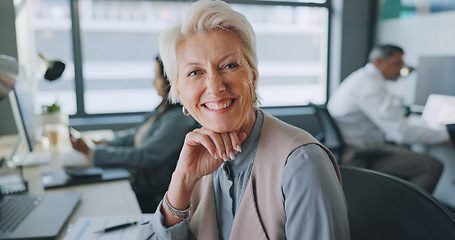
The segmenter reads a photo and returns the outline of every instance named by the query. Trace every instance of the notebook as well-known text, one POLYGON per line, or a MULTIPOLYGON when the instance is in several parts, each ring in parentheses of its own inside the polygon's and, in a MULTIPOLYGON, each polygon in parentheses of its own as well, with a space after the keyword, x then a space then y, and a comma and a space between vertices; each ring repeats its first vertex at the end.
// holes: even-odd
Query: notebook
POLYGON ((47 189, 63 187, 85 184, 95 183, 109 181, 125 179, 129 179, 131 176, 130 172, 123 168, 112 168, 90 167, 84 167, 82 168, 69 168, 50 172, 46 172, 42 174, 42 180, 44 188, 47 189), (92 171, 93 168, 99 169, 100 172, 96 171, 97 175, 88 174, 82 172, 92 171), (77 170, 74 172, 80 172, 76 175, 70 173, 69 170, 77 170))
POLYGON ((65 223, 72 214, 81 198, 81 193, 49 193, 33 195, 34 194, 26 194, 10 195, 4 196, 0 191, 0 239, 8 240, 15 239, 55 239, 62 229, 65 223))

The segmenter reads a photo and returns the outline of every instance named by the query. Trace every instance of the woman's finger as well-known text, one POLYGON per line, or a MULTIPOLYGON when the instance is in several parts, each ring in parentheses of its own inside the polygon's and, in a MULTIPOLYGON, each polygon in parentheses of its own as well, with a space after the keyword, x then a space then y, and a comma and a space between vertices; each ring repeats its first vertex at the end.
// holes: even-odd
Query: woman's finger
POLYGON ((225 155, 226 150, 224 142, 220 134, 208 129, 202 128, 200 129, 195 130, 195 132, 205 135, 210 138, 210 139, 213 143, 215 146, 217 155, 218 154, 219 159, 224 159, 226 158, 222 155, 225 155))
POLYGON ((246 136, 246 134, 242 133, 239 135, 238 133, 234 132, 229 132, 230 142, 231 140, 232 147, 234 150, 234 154, 238 152, 241 152, 241 142, 246 136))
POLYGON ((197 128, 194 131, 187 134, 185 142, 188 145, 195 147, 202 145, 212 157, 216 159, 220 158, 217 152, 217 149, 215 145, 211 139, 206 135, 199 132, 197 128))

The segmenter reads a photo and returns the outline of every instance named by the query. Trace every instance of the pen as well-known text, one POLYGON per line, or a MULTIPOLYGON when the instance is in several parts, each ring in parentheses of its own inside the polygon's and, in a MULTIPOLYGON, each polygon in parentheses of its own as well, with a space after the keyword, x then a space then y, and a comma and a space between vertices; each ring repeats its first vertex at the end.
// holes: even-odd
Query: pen
POLYGON ((95 232, 96 233, 104 233, 120 229, 126 228, 137 224, 137 221, 133 222, 132 222, 118 225, 106 228, 95 232))

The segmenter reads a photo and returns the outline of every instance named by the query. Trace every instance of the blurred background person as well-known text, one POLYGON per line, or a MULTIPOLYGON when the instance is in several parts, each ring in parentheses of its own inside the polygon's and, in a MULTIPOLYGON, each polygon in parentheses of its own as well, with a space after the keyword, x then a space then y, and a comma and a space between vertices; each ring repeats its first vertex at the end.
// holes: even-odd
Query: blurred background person
POLYGON ((81 138, 77 139, 71 138, 72 145, 74 149, 86 155, 89 160, 90 164, 103 167, 110 167, 119 166, 124 167, 132 173, 131 184, 143 213, 150 213, 154 212, 164 193, 167 189, 181 149, 186 134, 198 126, 197 122, 190 116, 184 116, 181 110, 182 106, 179 104, 172 104, 167 101, 169 90, 169 82, 165 75, 160 57, 158 55, 155 60, 155 76, 153 83, 158 93, 162 98, 161 103, 150 113, 146 116, 144 122, 137 127, 121 131, 115 133, 113 139, 96 142, 96 145, 87 142, 81 138))
POLYGON ((443 167, 442 163, 429 156, 414 152, 403 144, 410 144, 421 143, 425 144, 450 143, 447 130, 435 130, 423 125, 412 124, 408 121, 405 110, 399 101, 394 100, 393 96, 386 90, 386 81, 395 81, 399 79, 401 70, 404 66, 403 56, 404 52, 401 47, 387 44, 374 47, 369 55, 369 62, 363 67, 349 75, 339 86, 329 100, 328 109, 340 129, 342 136, 348 147, 343 163, 348 165, 363 166, 368 161, 351 159, 349 155, 351 150, 368 149, 384 149, 384 156, 371 162, 371 169, 397 176, 413 183, 432 194, 442 173, 443 167))

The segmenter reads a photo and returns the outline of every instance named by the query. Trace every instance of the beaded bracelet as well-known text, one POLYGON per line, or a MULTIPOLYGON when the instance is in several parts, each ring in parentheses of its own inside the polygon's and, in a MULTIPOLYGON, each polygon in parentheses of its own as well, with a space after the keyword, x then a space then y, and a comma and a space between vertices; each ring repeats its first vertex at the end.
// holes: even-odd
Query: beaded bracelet
POLYGON ((170 205, 170 204, 167 199, 167 191, 164 196, 163 201, 168 210, 173 214, 174 214, 174 217, 178 219, 182 219, 188 214, 191 209, 191 203, 188 208, 184 210, 180 210, 176 209, 170 205), (178 216, 183 216, 183 218, 181 217, 178 216))

